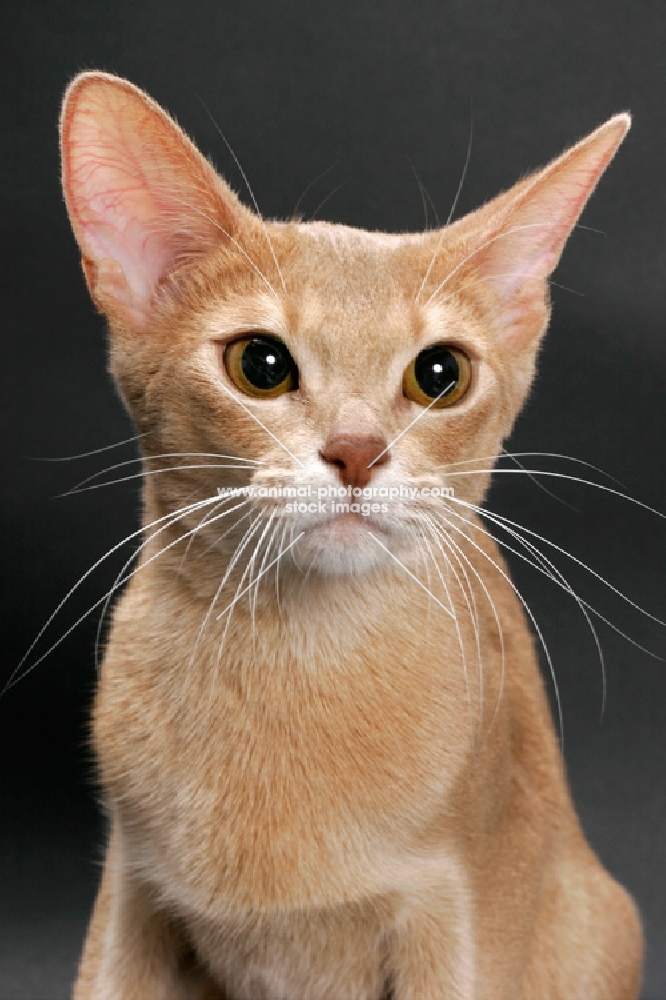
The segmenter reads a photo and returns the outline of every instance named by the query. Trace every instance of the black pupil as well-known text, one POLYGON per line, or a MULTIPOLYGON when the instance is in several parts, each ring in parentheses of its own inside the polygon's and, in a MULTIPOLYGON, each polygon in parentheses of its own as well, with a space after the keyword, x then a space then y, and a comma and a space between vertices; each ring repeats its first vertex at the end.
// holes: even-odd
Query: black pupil
POLYGON ((417 384, 426 395, 434 399, 442 394, 442 399, 454 389, 458 382, 459 376, 459 366, 455 357, 449 349, 438 344, 421 352, 416 358, 414 371, 417 384))
POLYGON ((294 368, 293 360, 285 345, 275 340, 257 337, 251 340, 243 351, 241 362, 243 372, 249 383, 262 390, 270 390, 275 388, 285 381, 294 368))

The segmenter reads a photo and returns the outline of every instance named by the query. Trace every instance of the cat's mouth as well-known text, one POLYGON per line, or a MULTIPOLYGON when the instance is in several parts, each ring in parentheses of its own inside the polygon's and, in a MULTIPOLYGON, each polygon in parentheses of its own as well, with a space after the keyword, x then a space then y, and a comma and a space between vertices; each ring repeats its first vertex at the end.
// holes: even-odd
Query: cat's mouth
POLYGON ((392 550, 402 548, 390 525, 374 516, 355 512, 348 511, 332 513, 309 523, 303 523, 298 527, 302 534, 298 542, 295 558, 300 562, 299 555, 306 565, 327 575, 358 575, 385 561, 392 550))

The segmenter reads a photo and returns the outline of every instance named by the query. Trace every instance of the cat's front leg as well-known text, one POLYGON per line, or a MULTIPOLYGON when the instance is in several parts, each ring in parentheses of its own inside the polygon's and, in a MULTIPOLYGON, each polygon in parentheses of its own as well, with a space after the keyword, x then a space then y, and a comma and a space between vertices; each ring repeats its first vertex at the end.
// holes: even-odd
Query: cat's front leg
POLYGON ((112 833, 106 857, 103 876, 90 925, 73 993, 73 1000, 223 1000, 223 995, 188 961, 186 945, 167 916, 157 910, 147 888, 130 876, 124 859, 120 833, 117 826, 112 833))
POLYGON ((409 907, 399 913, 391 943, 389 964, 392 1000, 474 1000, 477 996, 477 984, 474 939, 471 904, 462 886, 449 883, 438 893, 428 893, 410 902, 409 907))

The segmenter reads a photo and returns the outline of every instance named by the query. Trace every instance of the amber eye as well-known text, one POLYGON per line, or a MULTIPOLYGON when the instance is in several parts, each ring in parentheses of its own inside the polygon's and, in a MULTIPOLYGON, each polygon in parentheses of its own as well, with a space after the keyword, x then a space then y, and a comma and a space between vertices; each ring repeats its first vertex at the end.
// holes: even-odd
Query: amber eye
POLYGON ((272 398, 298 388, 298 369, 286 345, 278 339, 266 336, 254 335, 241 338, 228 344, 225 349, 223 357, 226 370, 233 384, 248 395, 261 398, 272 398))
POLYGON ((434 409, 448 407, 458 401, 468 389, 471 379, 471 364, 469 358, 458 348, 442 344, 438 344, 421 351, 405 371, 403 378, 403 391, 405 396, 423 406, 430 406, 434 409))

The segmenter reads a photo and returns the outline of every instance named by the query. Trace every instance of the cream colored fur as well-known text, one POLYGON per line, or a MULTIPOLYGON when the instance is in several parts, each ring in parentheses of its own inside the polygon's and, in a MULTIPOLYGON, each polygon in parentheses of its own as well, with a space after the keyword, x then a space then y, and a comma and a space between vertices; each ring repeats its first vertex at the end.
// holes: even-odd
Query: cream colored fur
POLYGON ((421 235, 384 235, 321 223, 263 222, 240 202, 169 117, 127 81, 94 72, 77 77, 66 94, 62 120, 63 184, 91 295, 109 321, 111 369, 143 438, 146 541, 138 569, 115 609, 94 708, 93 738, 112 826, 106 864, 74 991, 75 1000, 473 1000, 631 1000, 639 995, 642 943, 635 905, 588 848, 573 809, 529 629, 499 552, 470 507, 483 499, 491 466, 530 388, 537 349, 548 320, 547 279, 584 204, 628 128, 628 116, 617 116, 543 170, 445 230, 421 235), (453 485, 457 500, 396 501, 375 517, 301 515, 279 522, 281 502, 256 499, 216 522, 212 503, 170 520, 168 516, 228 485, 339 485, 337 468, 320 455, 328 440, 385 439, 389 459, 373 468, 371 484, 453 485), (221 350, 241 333, 258 331, 284 340, 299 366, 299 389, 273 399, 245 398, 226 376, 221 350), (402 372, 424 346, 452 342, 472 360, 472 385, 458 404, 426 413, 402 394, 402 372), (248 561, 270 516, 286 530, 248 561), (299 541, 228 611, 236 595, 296 537, 299 541), (257 533, 233 565, 233 555, 255 515, 263 517, 257 533), (175 452, 235 456, 230 460, 175 457, 175 452))

